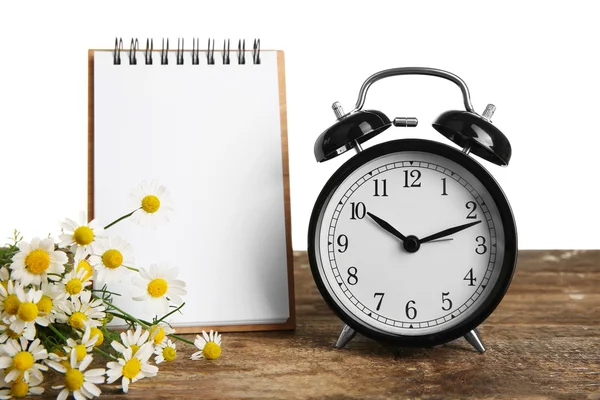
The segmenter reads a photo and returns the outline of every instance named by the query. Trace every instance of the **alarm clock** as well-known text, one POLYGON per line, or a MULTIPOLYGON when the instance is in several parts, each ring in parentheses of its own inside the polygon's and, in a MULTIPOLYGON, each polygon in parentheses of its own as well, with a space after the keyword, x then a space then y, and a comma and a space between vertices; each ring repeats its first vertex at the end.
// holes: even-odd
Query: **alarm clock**
POLYGON ((400 346, 435 346, 463 337, 479 352, 486 351, 477 328, 497 307, 510 285, 517 259, 517 233, 514 217, 505 194, 492 176, 473 156, 500 166, 508 166, 512 151, 508 139, 491 121, 495 107, 489 104, 481 116, 473 110, 467 85, 461 78, 449 72, 432 68, 412 67, 383 70, 369 77, 362 85, 356 106, 350 113, 345 113, 339 103, 334 103, 333 108, 338 121, 318 137, 314 147, 316 161, 324 162, 354 149, 357 153, 340 167, 326 183, 315 203, 308 231, 308 255, 313 276, 322 297, 345 324, 335 346, 342 349, 357 333, 384 343, 400 346), (429 75, 453 81, 461 90, 465 109, 443 112, 433 124, 433 128, 459 147, 422 139, 402 139, 385 142, 363 150, 363 144, 390 127, 415 127, 419 121, 415 118, 396 118, 392 121, 379 110, 362 110, 369 87, 380 79, 399 75, 429 75))

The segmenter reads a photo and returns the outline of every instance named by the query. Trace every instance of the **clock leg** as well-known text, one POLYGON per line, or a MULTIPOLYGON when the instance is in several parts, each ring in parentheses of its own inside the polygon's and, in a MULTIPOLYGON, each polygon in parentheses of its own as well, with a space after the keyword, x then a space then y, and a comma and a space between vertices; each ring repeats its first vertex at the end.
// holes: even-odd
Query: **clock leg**
POLYGON ((344 325, 335 346, 336 348, 340 349, 346 346, 351 339, 355 336, 356 332, 355 330, 351 328, 347 325, 344 325))
POLYGON ((473 329, 473 330, 467 333, 464 337, 478 352, 482 353, 486 352, 481 339, 480 335, 477 329, 473 329))

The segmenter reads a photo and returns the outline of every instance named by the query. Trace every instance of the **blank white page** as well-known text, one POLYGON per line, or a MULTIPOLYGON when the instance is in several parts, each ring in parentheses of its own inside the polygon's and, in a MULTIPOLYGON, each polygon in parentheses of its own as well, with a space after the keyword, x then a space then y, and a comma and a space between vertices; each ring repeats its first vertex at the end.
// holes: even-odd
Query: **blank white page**
MULTIPOLYGON (((219 55, 215 53, 216 65, 207 65, 202 52, 199 65, 192 65, 190 53, 186 51, 184 65, 176 65, 175 54, 170 52, 168 65, 160 65, 160 53, 154 53, 154 65, 145 65, 142 51, 138 53, 138 65, 129 65, 127 54, 122 55, 122 65, 113 65, 112 51, 94 51, 94 216, 105 224, 131 211, 128 207, 128 196, 140 182, 155 180, 169 190, 175 209, 172 220, 153 230, 141 227, 126 219, 108 230, 107 234, 120 236, 133 245, 135 266, 148 268, 150 264, 163 261, 180 269, 179 278, 188 283, 183 315, 178 314, 169 319, 176 326, 204 326, 284 323, 289 317, 289 303, 284 196, 277 51, 262 51, 259 66, 247 55, 248 64, 238 65, 232 51, 232 65, 222 65, 219 55)), ((130 299, 137 288, 130 283, 134 272, 129 271, 120 282, 109 285, 109 289, 123 295, 115 298, 115 305, 140 318, 150 319, 152 315, 144 312, 143 303, 130 299)))

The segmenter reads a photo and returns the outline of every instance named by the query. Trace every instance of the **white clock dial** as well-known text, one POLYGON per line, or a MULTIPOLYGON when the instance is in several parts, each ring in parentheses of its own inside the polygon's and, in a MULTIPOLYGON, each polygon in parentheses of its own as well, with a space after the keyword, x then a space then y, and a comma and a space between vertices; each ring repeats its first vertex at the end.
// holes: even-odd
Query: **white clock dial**
POLYGON ((497 205, 485 185, 463 166, 441 155, 417 151, 404 151, 384 155, 365 163, 349 174, 330 195, 323 206, 315 231, 314 244, 319 274, 332 300, 355 321, 369 329, 393 335, 415 336, 433 334, 456 326, 476 312, 489 295, 498 279, 503 262, 504 246, 504 229, 497 205))

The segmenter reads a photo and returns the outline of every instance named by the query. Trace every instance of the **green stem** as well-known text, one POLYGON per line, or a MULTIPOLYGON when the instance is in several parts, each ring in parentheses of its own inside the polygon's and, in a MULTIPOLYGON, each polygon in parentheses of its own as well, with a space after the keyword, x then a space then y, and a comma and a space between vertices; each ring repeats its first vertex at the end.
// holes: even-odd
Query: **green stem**
POLYGON ((105 230, 116 224, 121 221, 129 217, 135 212, 141 208, 141 207, 121 217, 104 227, 105 230))
POLYGON ((48 327, 56 334, 66 343, 67 343, 67 338, 57 329, 51 324, 49 324, 48 327))
MULTIPOLYGON (((109 313, 115 317, 119 318, 127 322, 130 322, 128 316, 120 314, 110 311, 107 312, 109 313)), ((140 319, 138 320, 149 327, 154 324, 147 321, 140 319)))
POLYGON ((169 337, 175 338, 175 339, 186 343, 192 345, 194 345, 194 343, 177 335, 173 334, 170 334, 169 337))
POLYGON ((124 316, 124 315, 109 311, 110 314, 114 317, 120 318, 121 319, 127 322, 129 322, 128 317, 124 316))
POLYGON ((94 351, 102 355, 107 358, 111 359, 115 361, 116 361, 119 359, 114 356, 104 351, 97 347, 94 347, 94 351))
POLYGON ((111 295, 120 296, 121 296, 120 294, 113 292, 111 292, 107 290, 99 289, 93 289, 90 291, 94 292, 98 292, 107 293, 111 295))
POLYGON ((178 307, 167 314, 165 315, 161 318, 154 323, 157 324, 161 322, 171 315, 180 310, 185 304, 185 302, 178 307))
POLYGON ((128 269, 139 273, 139 270, 133 267, 131 267, 123 265, 123 267, 127 268, 128 269))
POLYGON ((113 304, 106 301, 106 300, 99 297, 95 295, 93 295, 96 299, 100 299, 104 304, 114 309, 119 312, 124 316, 128 317, 132 321, 136 322, 137 323, 144 328, 148 328, 149 324, 141 322, 141 321, 122 310, 113 304))

